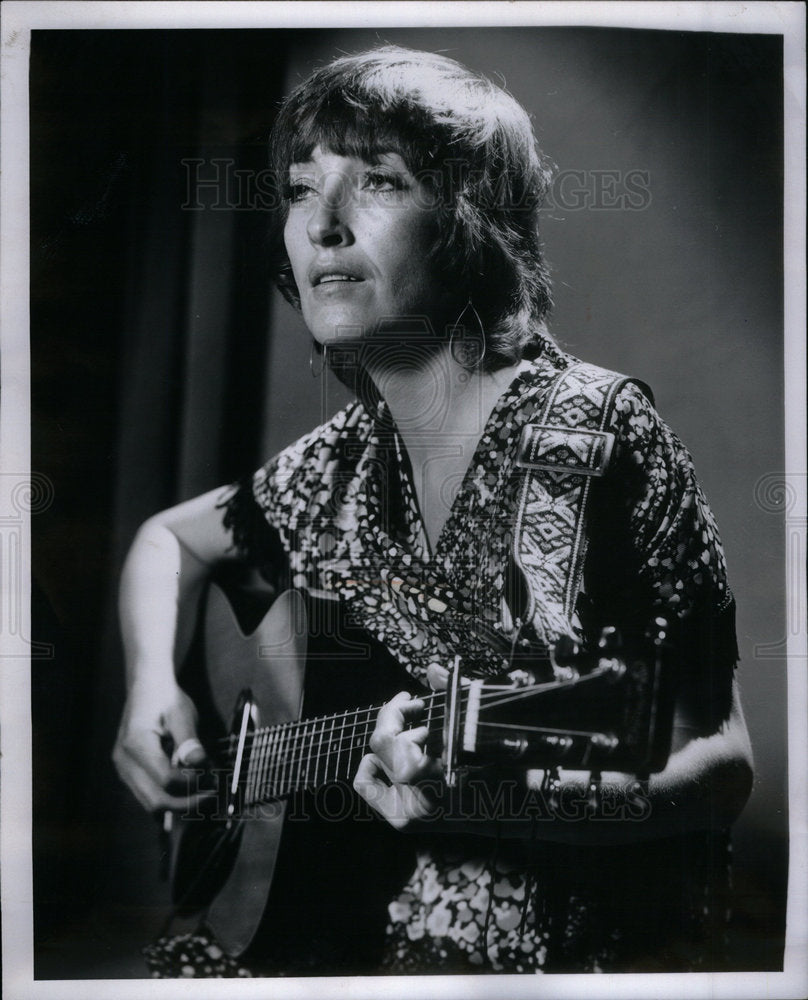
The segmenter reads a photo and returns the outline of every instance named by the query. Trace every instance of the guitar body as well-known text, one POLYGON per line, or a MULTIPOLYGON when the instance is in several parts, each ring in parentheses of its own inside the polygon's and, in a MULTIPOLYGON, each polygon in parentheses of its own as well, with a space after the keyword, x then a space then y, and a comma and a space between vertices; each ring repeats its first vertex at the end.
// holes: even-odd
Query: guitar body
MULTIPOLYGON (((203 712, 199 731, 216 765, 215 742, 230 730, 232 714, 245 688, 252 692, 256 708, 250 721, 251 727, 280 724, 298 718, 302 705, 307 630, 305 608, 300 596, 290 591, 281 595, 252 634, 244 635, 223 592, 213 585, 208 593, 204 637, 204 677, 194 678, 204 686, 193 694, 203 712)), ((234 956, 244 952, 252 940, 265 908, 275 866, 285 812, 283 801, 260 809, 247 809, 243 821, 227 830, 222 801, 218 799, 213 814, 182 817, 172 852, 172 890, 174 903, 182 915, 192 915, 207 909, 206 919, 226 951, 234 956)))
POLYGON ((172 853, 173 896, 177 915, 205 921, 226 952, 268 975, 356 975, 377 972, 387 918, 386 905, 414 867, 417 837, 396 832, 353 792, 352 780, 372 732, 378 707, 402 689, 424 698, 432 754, 443 752, 448 783, 448 759, 470 769, 497 763, 520 772, 532 767, 613 768, 641 774, 664 768, 669 750, 674 698, 664 621, 630 654, 602 641, 591 654, 576 654, 554 680, 524 686, 461 680, 456 672, 447 691, 432 694, 421 688, 378 641, 346 619, 342 604, 290 591, 279 596, 254 632, 245 636, 221 590, 210 588, 204 639, 204 670, 195 670, 186 687, 200 711, 199 733, 220 780, 203 813, 182 818, 172 853))
MULTIPOLYGON (((413 861, 407 844, 342 782, 315 795, 306 793, 241 809, 241 819, 228 826, 223 796, 206 814, 180 820, 172 846, 172 895, 179 916, 204 921, 228 955, 246 956, 259 967, 269 962, 277 973, 315 975, 371 971, 378 959, 388 900, 413 861)), ((200 710, 200 736, 216 766, 216 747, 228 733, 239 731, 238 707, 247 689, 254 706, 248 723, 251 730, 382 702, 405 688, 417 694, 419 687, 382 646, 344 620, 339 605, 288 591, 278 597, 254 632, 245 636, 225 595, 212 585, 206 606, 202 671, 194 671, 193 682, 186 685, 200 710)))

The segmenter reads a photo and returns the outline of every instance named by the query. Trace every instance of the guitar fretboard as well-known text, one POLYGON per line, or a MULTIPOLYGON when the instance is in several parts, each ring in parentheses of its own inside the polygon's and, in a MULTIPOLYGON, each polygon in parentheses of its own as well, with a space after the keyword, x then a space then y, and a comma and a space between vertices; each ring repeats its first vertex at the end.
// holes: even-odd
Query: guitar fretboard
MULTIPOLYGON (((370 706, 342 713, 256 729, 246 735, 242 754, 238 755, 239 736, 230 736, 230 755, 237 761, 241 758, 243 775, 237 776, 244 790, 243 804, 247 806, 278 799, 300 791, 312 791, 327 784, 352 779, 363 756, 368 752, 370 737, 375 728, 380 706, 370 706)), ((443 722, 444 692, 437 692, 421 698, 425 705, 423 720, 419 723, 427 726, 430 731, 443 722)))

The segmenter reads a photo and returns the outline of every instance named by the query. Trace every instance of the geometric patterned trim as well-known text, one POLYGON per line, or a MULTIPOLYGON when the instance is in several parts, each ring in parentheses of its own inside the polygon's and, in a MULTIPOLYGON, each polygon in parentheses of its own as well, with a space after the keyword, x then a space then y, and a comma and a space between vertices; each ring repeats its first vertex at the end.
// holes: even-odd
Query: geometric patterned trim
POLYGON ((525 470, 513 533, 513 557, 523 575, 528 593, 527 621, 531 623, 540 642, 550 645, 562 634, 576 636, 575 606, 580 588, 587 545, 586 510, 593 476, 605 473, 614 439, 606 430, 615 396, 629 379, 623 375, 580 362, 559 373, 538 406, 534 421, 523 434, 518 462, 525 470))
POLYGON ((525 468, 573 472, 586 475, 602 476, 608 467, 615 438, 614 434, 608 432, 561 428, 557 426, 529 424, 523 428, 515 465, 525 468))

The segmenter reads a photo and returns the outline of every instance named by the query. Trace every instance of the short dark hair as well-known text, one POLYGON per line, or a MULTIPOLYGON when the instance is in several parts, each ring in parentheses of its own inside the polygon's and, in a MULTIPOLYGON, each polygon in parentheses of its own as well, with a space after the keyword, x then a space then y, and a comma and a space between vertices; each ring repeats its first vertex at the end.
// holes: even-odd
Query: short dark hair
MULTIPOLYGON (((367 159, 382 151, 397 151, 415 176, 439 191, 439 237, 433 251, 435 261, 464 300, 470 296, 487 333, 483 367, 492 370, 537 353, 548 338, 544 321, 551 306, 551 285, 539 232, 539 213, 551 179, 551 168, 538 148, 528 113, 508 92, 447 56, 393 46, 387 46, 337 59, 317 70, 284 101, 272 131, 270 153, 275 176, 284 181, 291 163, 306 161, 318 145, 340 155, 354 155, 367 159)), ((299 308, 300 299, 279 233, 274 241, 273 270, 276 282, 287 299, 299 308)))

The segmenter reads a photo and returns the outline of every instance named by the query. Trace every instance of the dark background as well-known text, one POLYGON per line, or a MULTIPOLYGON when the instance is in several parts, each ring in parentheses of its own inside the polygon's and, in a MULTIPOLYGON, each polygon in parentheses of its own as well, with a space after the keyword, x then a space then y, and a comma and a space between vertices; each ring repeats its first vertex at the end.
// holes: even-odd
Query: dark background
POLYGON ((280 97, 319 62, 384 40, 444 52, 504 83, 533 115, 540 143, 562 172, 580 171, 545 211, 544 235, 555 278, 554 335, 572 354, 640 377, 654 387, 660 412, 688 444, 721 528, 739 608, 740 681, 756 757, 756 790, 735 832, 734 960, 739 969, 781 969, 787 856, 784 547, 782 518, 760 499, 763 476, 783 470, 782 201, 782 49, 779 37, 599 29, 485 29, 460 30, 34 31, 31 58, 31 308, 33 469, 53 481, 54 504, 33 518, 35 638, 52 643, 55 656, 33 662, 35 939, 37 978, 113 978, 146 974, 138 953, 156 927, 163 890, 158 881, 156 828, 117 781, 109 757, 124 697, 122 663, 114 612, 117 574, 136 527, 150 513, 245 474, 344 402, 344 389, 308 373, 309 342, 299 319, 269 286, 264 261, 267 213, 229 171, 265 168, 264 138, 280 97), (620 205, 626 176, 632 171, 647 172, 647 194, 637 210, 620 205), (219 184, 189 191, 194 173, 219 184), (617 172, 597 196, 602 171, 617 172))

